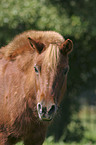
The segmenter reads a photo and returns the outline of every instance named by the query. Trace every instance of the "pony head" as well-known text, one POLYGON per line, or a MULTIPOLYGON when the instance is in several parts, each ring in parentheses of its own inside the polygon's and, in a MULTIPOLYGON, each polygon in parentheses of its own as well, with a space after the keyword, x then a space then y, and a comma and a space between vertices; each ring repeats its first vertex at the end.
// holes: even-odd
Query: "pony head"
POLYGON ((66 89, 67 81, 67 75, 69 70, 68 57, 68 56, 72 50, 73 46, 73 44, 71 40, 69 39, 61 43, 62 42, 49 43, 51 44, 46 45, 41 42, 34 40, 33 39, 29 37, 29 41, 32 48, 36 50, 36 56, 34 60, 34 64, 35 82, 35 91, 36 95, 37 109, 39 117, 41 120, 48 121, 52 120, 63 97, 66 89))

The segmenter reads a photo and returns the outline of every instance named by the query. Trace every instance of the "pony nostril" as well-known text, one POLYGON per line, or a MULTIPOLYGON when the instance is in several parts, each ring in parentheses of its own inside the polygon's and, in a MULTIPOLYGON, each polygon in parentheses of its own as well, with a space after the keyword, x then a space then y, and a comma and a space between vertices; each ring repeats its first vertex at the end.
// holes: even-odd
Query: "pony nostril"
POLYGON ((37 105, 37 109, 40 114, 46 114, 47 110, 47 108, 42 106, 39 102, 37 105))
POLYGON ((40 103, 38 103, 37 106, 38 111, 40 111, 42 107, 40 103))
POLYGON ((55 105, 52 105, 49 111, 48 110, 48 115, 52 115, 55 111, 56 108, 55 105))
POLYGON ((37 109, 38 115, 40 120, 45 120, 49 121, 52 120, 53 117, 57 108, 57 106, 53 104, 54 105, 48 106, 46 108, 45 104, 39 103, 37 105, 37 109), (50 108, 49 109, 49 107, 50 107, 50 108))
POLYGON ((42 108, 42 113, 46 114, 47 110, 47 108, 45 107, 42 108))

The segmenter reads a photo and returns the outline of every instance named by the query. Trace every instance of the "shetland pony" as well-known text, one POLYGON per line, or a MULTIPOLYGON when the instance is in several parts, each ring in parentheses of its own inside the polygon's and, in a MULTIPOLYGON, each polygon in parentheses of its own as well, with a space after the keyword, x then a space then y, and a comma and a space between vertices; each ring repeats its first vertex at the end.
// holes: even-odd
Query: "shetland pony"
POLYGON ((69 53, 72 51, 73 44, 70 39, 65 40, 60 34, 53 31, 32 31, 30 30, 19 35, 14 38, 12 42, 10 42, 7 46, 0 48, 0 145, 12 145, 20 141, 24 141, 24 145, 42 145, 44 141, 46 133, 47 128, 50 122, 53 118, 57 110, 66 89, 67 78, 67 74, 69 69, 68 58, 69 53))

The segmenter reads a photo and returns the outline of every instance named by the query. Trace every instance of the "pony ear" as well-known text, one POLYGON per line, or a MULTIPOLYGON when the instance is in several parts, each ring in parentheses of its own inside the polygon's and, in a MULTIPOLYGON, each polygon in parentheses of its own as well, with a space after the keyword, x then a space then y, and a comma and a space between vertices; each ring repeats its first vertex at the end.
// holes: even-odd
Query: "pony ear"
POLYGON ((45 46, 43 43, 36 41, 29 37, 28 38, 29 42, 32 48, 35 49, 36 49, 37 52, 40 53, 44 50, 45 46))
POLYGON ((60 48, 62 54, 65 55, 71 53, 71 52, 73 48, 73 44, 72 40, 68 39, 64 42, 63 42, 60 48))

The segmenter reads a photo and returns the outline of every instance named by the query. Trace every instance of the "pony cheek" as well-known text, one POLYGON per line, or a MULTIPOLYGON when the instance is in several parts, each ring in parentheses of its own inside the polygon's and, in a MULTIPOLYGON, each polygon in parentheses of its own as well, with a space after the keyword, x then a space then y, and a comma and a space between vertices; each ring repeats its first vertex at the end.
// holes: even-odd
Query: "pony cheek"
POLYGON ((59 82, 56 88, 55 96, 56 98, 55 99, 57 103, 57 106, 59 106, 61 102, 62 101, 66 90, 67 80, 67 76, 62 76, 62 78, 59 82))
POLYGON ((67 76, 66 76, 63 84, 61 89, 58 101, 59 106, 61 102, 62 101, 67 88, 67 76))

